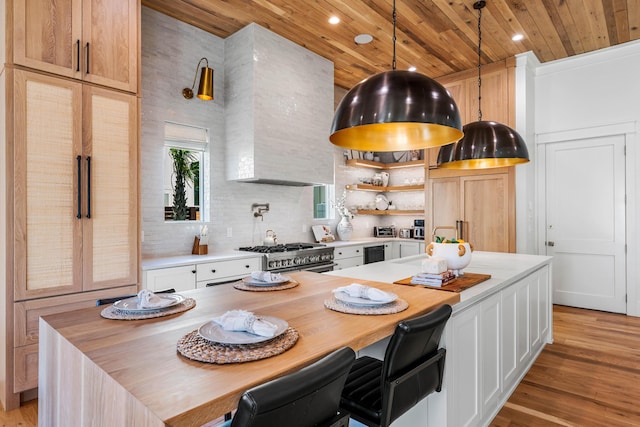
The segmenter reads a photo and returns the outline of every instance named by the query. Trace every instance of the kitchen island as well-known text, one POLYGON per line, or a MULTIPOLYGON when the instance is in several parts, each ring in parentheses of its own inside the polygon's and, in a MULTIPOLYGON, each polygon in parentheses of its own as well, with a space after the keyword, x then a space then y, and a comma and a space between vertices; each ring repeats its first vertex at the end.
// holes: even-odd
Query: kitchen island
POLYGON ((349 346, 362 353, 379 353, 399 321, 426 313, 442 303, 452 304, 454 312, 441 343, 447 348, 445 387, 399 419, 394 425, 431 426, 483 425, 494 416, 545 345, 551 341, 550 258, 526 255, 475 253, 468 271, 493 275, 491 279, 459 294, 413 286, 393 285, 393 281, 411 276, 420 270, 422 255, 353 268, 327 274, 298 272, 289 275, 301 285, 284 291, 270 292, 244 292, 226 284, 181 293, 196 300, 195 308, 176 315, 152 319, 131 321, 111 320, 100 317, 101 306, 40 318, 39 418, 42 425, 76 425, 197 426, 232 410, 245 389, 307 366, 340 346, 349 346), (247 363, 216 365, 189 360, 177 353, 176 344, 182 337, 223 312, 239 308, 284 319, 300 333, 294 346, 280 355, 247 363), (336 287, 347 285, 355 281, 393 292, 410 304, 406 310, 395 314, 369 316, 340 313, 324 308, 324 301, 336 287))
MULTIPOLYGON (((446 327, 441 343, 447 350, 443 388, 441 392, 432 394, 395 422, 393 427, 440 426, 487 426, 503 406, 545 346, 552 343, 552 306, 551 257, 508 253, 474 252, 469 266, 463 270, 468 272, 491 275, 489 279, 459 293, 461 301, 453 306, 453 314, 446 327)), ((373 279, 390 283, 407 278, 419 271, 426 254, 345 269, 324 274, 338 275, 360 281, 373 279)), ((383 340, 357 352, 379 358, 383 357, 387 340, 383 340)))
POLYGON ((392 291, 409 304, 406 310, 393 314, 377 315, 358 315, 342 313, 325 308, 324 301, 332 296, 332 289, 350 284, 351 279, 309 272, 295 272, 288 275, 300 284, 290 289, 264 292, 252 292, 235 289, 232 283, 181 292, 196 301, 196 306, 190 310, 169 316, 143 320, 113 320, 102 318, 100 314, 104 307, 96 307, 42 317, 40 321, 39 418, 40 426, 199 426, 234 409, 242 393, 248 388, 302 368, 338 348, 348 346, 357 351, 389 336, 400 321, 427 313, 441 304, 454 304, 460 300, 458 295, 436 291, 369 281, 362 282, 383 290, 392 291), (285 352, 265 359, 248 362, 217 365, 187 359, 178 353, 177 344, 180 339, 215 317, 233 309, 241 309, 286 320, 299 334, 298 342, 285 352))

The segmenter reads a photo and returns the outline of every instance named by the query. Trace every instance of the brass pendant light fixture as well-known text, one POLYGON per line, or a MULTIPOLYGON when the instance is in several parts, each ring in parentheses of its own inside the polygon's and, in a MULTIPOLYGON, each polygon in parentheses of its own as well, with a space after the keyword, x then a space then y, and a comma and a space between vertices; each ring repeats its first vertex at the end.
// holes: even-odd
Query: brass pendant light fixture
POLYGON ((422 74, 415 72, 396 70, 396 0, 393 1, 393 54, 392 71, 383 72, 370 77, 357 84, 342 99, 336 110, 331 130, 330 140, 334 145, 353 150, 382 152, 387 151, 406 151, 440 146, 457 141, 463 136, 460 115, 457 105, 446 89, 437 82, 422 74))
POLYGON ((208 59, 203 57, 200 60, 197 65, 193 83, 191 88, 184 88, 182 92, 184 98, 189 99, 193 99, 193 91, 197 77, 197 73, 201 63, 205 60, 205 67, 201 68, 200 78, 197 95, 198 98, 206 101, 213 100, 213 74, 214 70, 208 66, 208 59))
POLYGON ((503 124, 493 121, 482 121, 481 98, 481 18, 482 10, 486 5, 486 1, 476 1, 473 6, 478 12, 478 121, 467 124, 463 127, 464 137, 457 142, 440 148, 437 161, 438 168, 449 169, 481 169, 510 166, 528 162, 529 158, 527 147, 521 136, 513 129, 503 124))

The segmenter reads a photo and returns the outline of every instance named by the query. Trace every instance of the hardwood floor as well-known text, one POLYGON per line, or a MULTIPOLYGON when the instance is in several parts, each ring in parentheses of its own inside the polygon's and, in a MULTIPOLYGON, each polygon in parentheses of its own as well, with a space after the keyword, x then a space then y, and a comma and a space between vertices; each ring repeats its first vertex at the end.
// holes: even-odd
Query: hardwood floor
POLYGON ((616 314, 559 306, 554 306, 554 344, 547 346, 491 425, 495 427, 522 426, 640 426, 640 326, 640 318, 616 314))
MULTIPOLYGON (((549 426, 640 426, 640 333, 640 318, 561 306, 554 306, 554 344, 546 347, 507 403, 492 422, 492 427, 549 426)), ((0 411, 0 427, 35 427, 37 423, 37 402, 31 401, 17 410, 6 412, 0 411)))

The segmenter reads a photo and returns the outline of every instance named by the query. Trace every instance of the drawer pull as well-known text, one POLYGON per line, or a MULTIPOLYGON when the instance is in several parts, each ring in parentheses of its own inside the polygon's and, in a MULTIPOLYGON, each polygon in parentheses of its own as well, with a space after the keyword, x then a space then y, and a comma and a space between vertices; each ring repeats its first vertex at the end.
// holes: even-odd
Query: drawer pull
POLYGON ((211 270, 212 273, 216 273, 216 270, 214 269, 211 270))
POLYGON ((250 267, 250 265, 245 265, 245 268, 249 269, 250 267))
POLYGON ((194 275, 197 271, 198 270, 191 270, 191 271, 194 275))

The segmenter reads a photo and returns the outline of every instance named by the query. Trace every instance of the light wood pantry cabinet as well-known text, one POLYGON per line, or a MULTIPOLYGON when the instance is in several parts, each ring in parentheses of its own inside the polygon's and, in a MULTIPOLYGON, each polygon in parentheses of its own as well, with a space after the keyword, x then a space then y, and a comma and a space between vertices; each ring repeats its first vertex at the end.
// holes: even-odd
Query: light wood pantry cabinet
POLYGON ((135 293, 138 287, 138 179, 137 172, 138 102, 135 95, 101 88, 81 82, 14 68, 6 68, 7 103, 6 117, 7 129, 7 177, 12 186, 8 192, 7 205, 13 207, 8 216, 6 300, 2 302, 6 320, 6 363, 2 396, 5 409, 19 406, 21 392, 31 396, 37 384, 38 345, 37 319, 40 314, 55 313, 95 305, 97 299, 135 293))
MULTIPOLYGON (((489 169, 462 176, 447 176, 429 179, 429 188, 427 192, 427 240, 432 239, 432 233, 435 227, 455 227, 458 221, 463 221, 463 235, 458 237, 470 242, 476 250, 499 252, 515 252, 515 213, 514 172, 512 168, 489 169)), ((436 231, 436 235, 451 238, 456 234, 454 229, 441 228, 436 231)))
POLYGON ((138 39, 139 3, 135 0, 59 0, 55 2, 48 0, 13 0, 13 27, 13 63, 55 74, 131 92, 137 92, 138 70, 138 39))
POLYGON ((15 299, 19 300, 127 285, 137 284, 137 97, 71 81, 15 69, 14 172, 14 235, 15 249, 14 278, 15 299))

